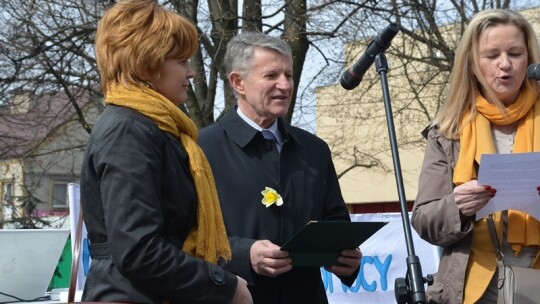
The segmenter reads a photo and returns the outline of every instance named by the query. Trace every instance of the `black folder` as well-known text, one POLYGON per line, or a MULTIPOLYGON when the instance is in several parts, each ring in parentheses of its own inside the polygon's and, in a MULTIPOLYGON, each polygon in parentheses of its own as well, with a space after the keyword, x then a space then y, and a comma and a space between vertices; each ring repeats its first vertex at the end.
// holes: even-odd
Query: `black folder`
POLYGON ((337 264, 337 259, 340 255, 341 251, 345 249, 353 249, 359 246, 388 222, 356 222, 334 221, 311 221, 289 239, 280 249, 289 251, 293 266, 331 266, 337 264))

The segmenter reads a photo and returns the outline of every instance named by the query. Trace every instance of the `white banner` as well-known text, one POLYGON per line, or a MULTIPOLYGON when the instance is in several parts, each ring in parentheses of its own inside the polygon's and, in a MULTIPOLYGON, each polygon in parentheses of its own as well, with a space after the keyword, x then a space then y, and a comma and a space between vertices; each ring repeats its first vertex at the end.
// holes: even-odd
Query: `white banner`
MULTIPOLYGON (((68 197, 70 212, 71 241, 72 253, 74 252, 76 233, 80 210, 80 185, 73 183, 69 183, 67 188, 68 190, 68 197)), ((91 260, 89 252, 89 246, 86 227, 83 222, 81 235, 80 254, 77 276, 77 281, 76 290, 80 291, 83 289, 91 260)))
MULTIPOLYGON (((404 278, 407 271, 406 259, 408 255, 401 213, 376 213, 372 214, 351 214, 351 220, 364 222, 377 221, 390 222, 360 246, 363 255, 358 278, 350 288, 342 284, 336 276, 321 268, 321 273, 329 301, 333 304, 350 303, 396 303, 394 289, 395 279, 400 277, 404 278)), ((411 226, 415 254, 420 260, 422 271, 424 277, 437 271, 440 254, 439 248, 424 241, 418 235, 411 226)))

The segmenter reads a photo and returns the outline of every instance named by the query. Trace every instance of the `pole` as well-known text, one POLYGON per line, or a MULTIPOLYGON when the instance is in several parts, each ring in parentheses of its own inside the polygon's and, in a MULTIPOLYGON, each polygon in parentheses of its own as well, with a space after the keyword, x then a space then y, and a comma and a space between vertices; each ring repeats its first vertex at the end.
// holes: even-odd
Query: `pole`
POLYGON ((401 304, 408 303, 414 304, 423 303, 427 303, 424 288, 424 283, 432 284, 432 276, 423 279, 420 260, 415 254, 406 201, 404 190, 403 181, 395 131, 387 79, 388 64, 385 55, 381 52, 376 56, 375 61, 377 72, 380 76, 384 102, 390 142, 394 168, 400 205, 402 219, 408 255, 406 260, 407 264, 407 269, 406 278, 397 278, 395 282, 395 291, 396 301, 401 304))

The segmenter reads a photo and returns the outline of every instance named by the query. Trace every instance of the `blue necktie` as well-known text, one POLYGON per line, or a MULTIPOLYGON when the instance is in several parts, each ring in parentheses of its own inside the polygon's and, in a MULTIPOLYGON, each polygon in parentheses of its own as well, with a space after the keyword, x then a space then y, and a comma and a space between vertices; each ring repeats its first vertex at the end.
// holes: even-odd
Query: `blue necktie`
POLYGON ((269 130, 268 129, 264 129, 260 132, 262 132, 263 136, 266 140, 274 140, 275 142, 276 138, 275 135, 269 130))
POLYGON ((279 154, 280 150, 280 148, 275 136, 274 133, 267 129, 262 129, 261 132, 263 136, 267 141, 271 141, 273 145, 274 143, 276 147, 276 148, 279 154))

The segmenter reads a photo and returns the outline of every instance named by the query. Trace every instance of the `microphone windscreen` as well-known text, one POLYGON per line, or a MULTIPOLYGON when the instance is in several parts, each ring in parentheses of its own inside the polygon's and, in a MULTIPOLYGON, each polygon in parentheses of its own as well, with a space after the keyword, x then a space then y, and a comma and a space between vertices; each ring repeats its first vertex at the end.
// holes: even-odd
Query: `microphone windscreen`
POLYGON ((527 75, 529 79, 540 80, 540 64, 531 64, 530 66, 529 64, 527 71, 527 75))

